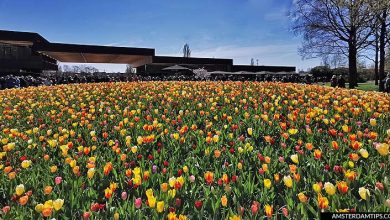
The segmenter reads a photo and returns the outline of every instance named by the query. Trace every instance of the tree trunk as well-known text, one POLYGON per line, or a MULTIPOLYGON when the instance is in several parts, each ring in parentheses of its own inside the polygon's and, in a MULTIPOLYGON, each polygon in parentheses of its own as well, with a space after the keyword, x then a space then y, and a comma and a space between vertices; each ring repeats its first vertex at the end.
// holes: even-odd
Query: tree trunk
POLYGON ((383 81, 385 77, 385 58, 386 54, 385 53, 385 49, 386 45, 385 40, 387 32, 386 29, 386 24, 387 12, 385 9, 382 14, 381 23, 380 35, 379 40, 379 48, 380 46, 379 53, 380 60, 379 67, 379 91, 384 91, 384 83, 383 81))
POLYGON ((357 86, 357 76, 358 78, 357 69, 357 55, 356 48, 350 48, 349 51, 349 88, 353 89, 354 88, 357 86))
POLYGON ((356 87, 357 85, 357 80, 358 76, 357 69, 357 52, 356 39, 357 37, 356 28, 355 26, 351 26, 349 38, 348 47, 349 70, 349 88, 352 89, 356 87))
POLYGON ((375 85, 378 85, 379 73, 379 38, 378 33, 376 33, 375 38, 375 64, 374 68, 375 74, 375 85))

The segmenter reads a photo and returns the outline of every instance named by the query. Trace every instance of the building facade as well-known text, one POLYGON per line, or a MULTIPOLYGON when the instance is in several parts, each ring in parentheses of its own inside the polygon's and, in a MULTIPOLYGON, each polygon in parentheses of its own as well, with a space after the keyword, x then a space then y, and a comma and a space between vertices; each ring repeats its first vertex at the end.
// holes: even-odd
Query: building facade
POLYGON ((58 70, 57 62, 90 63, 104 63, 131 64, 133 68, 136 68, 137 74, 142 75, 165 74, 163 69, 171 66, 178 65, 191 69, 197 69, 202 68, 210 72, 216 71, 233 72, 245 71, 256 72, 266 71, 271 72, 295 72, 295 67, 277 66, 263 66, 233 65, 233 59, 209 58, 177 57, 167 56, 155 56, 155 49, 147 48, 114 47, 108 46, 55 43, 50 42, 37 33, 0 30, 0 74, 17 73, 39 73, 45 70, 58 70))

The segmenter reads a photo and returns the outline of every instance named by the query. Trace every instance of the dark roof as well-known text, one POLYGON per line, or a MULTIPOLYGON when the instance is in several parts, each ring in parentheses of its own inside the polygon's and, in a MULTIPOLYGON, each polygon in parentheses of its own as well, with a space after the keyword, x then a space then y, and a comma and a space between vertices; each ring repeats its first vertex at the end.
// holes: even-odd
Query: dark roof
POLYGON ((232 65, 234 60, 230 59, 210 58, 206 58, 188 57, 182 57, 162 56, 154 56, 153 59, 153 63, 162 64, 166 63, 171 64, 214 64, 232 65))
POLYGON ((141 48, 119 47, 106 46, 88 45, 71 44, 57 43, 49 43, 47 44, 35 44, 33 47, 34 50, 39 51, 56 52, 79 53, 83 53, 106 54, 111 54, 132 55, 137 55, 154 56, 156 50, 148 48, 141 48))
POLYGON ((40 35, 36 33, 30 32, 9 31, 5 30, 0 30, 0 40, 5 41, 22 41, 36 43, 49 43, 47 40, 40 35))

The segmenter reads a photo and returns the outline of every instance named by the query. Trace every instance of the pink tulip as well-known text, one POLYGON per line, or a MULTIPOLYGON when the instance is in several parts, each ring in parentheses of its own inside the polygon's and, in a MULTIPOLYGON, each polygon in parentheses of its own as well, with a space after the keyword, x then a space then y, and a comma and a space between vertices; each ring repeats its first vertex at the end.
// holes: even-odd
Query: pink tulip
POLYGON ((62 181, 62 177, 57 176, 56 178, 55 176, 55 184, 59 185, 62 181))
POLYGON ((193 175, 192 174, 189 178, 191 183, 193 183, 195 180, 195 176, 193 175))
POLYGON ((141 198, 137 198, 136 200, 135 198, 135 206, 137 209, 141 207, 142 203, 142 199, 141 198))
POLYGON ((288 216, 288 209, 285 207, 283 207, 282 210, 283 215, 286 217, 288 216))
POLYGON ((10 206, 5 206, 2 208, 2 212, 5 214, 7 214, 9 212, 10 208, 10 206))
POLYGON ((90 217, 90 212, 84 212, 83 215, 83 220, 88 220, 90 217))
POLYGON ((252 214, 256 214, 258 212, 259 206, 260 204, 256 201, 254 201, 251 206, 251 210, 252 214))
POLYGON ((126 200, 127 196, 127 192, 123 191, 121 194, 121 196, 122 200, 126 200))

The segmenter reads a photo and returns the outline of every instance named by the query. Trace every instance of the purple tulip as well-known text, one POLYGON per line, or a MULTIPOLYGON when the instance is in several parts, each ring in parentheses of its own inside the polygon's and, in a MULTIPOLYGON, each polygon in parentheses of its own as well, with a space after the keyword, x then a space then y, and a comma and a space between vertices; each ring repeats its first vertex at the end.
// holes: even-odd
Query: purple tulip
POLYGON ((158 166, 154 165, 152 167, 152 172, 155 173, 157 172, 157 167, 158 166))

